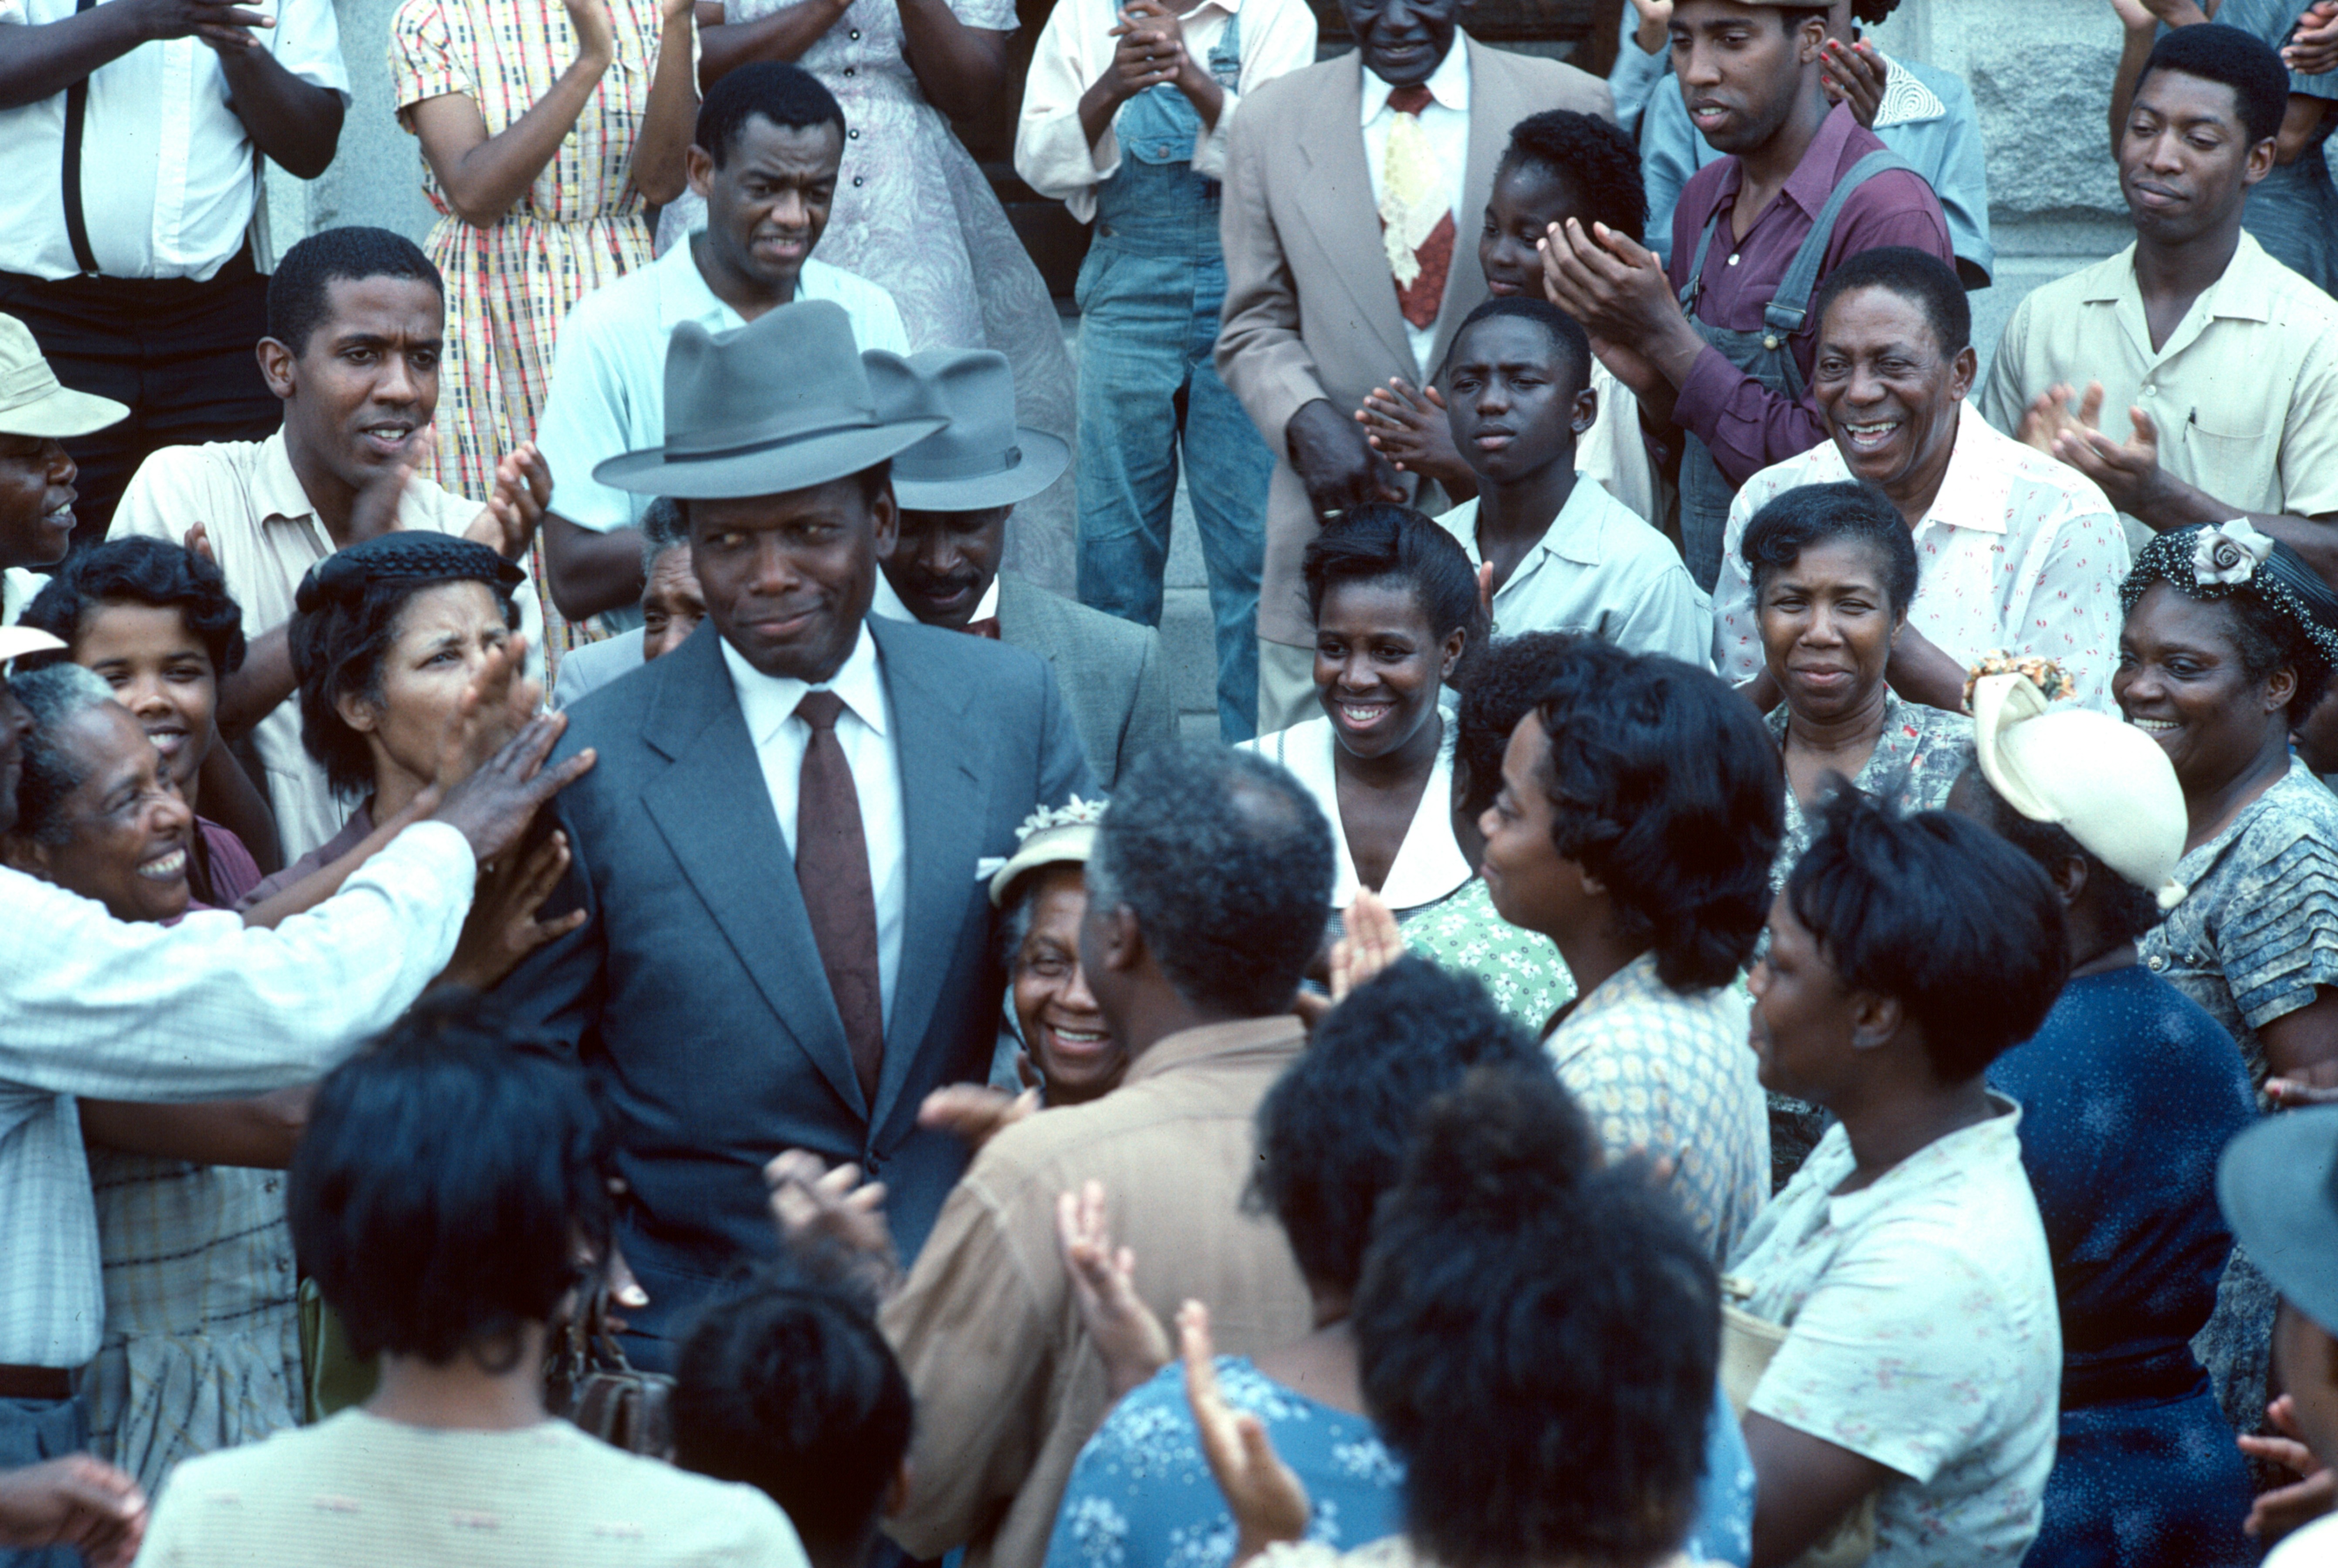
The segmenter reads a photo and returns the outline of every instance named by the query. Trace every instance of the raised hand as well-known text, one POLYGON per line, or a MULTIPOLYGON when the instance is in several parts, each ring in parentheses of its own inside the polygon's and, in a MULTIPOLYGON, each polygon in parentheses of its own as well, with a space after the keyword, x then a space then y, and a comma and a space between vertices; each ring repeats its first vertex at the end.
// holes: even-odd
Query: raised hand
POLYGON ((1230 1568, 1239 1568, 1276 1543, 1302 1540, 1312 1508, 1302 1483, 1277 1454, 1262 1423, 1251 1413, 1235 1411, 1224 1399, 1216 1377, 1207 1308, 1198 1301, 1187 1300, 1176 1318, 1188 1398, 1204 1455, 1237 1526, 1237 1544, 1230 1568))
POLYGON ((1365 428, 1368 443, 1398 470, 1413 473, 1443 484, 1459 483, 1474 485, 1477 478, 1455 448, 1442 396, 1432 384, 1417 391, 1401 377, 1391 377, 1386 387, 1372 387, 1354 417, 1365 428))
POLYGON ((544 765, 565 724, 565 715, 555 711, 535 718, 484 765, 445 793, 430 818, 461 830, 481 865, 488 864, 517 844, 539 809, 561 789, 590 769, 597 755, 588 748, 552 769, 544 765))
POLYGON ((435 425, 425 425, 409 433, 396 456, 375 471, 352 501, 349 544, 356 544, 398 530, 398 514, 408 485, 418 469, 434 459, 436 452, 435 425))
POLYGON ((1041 1091, 1034 1085, 1013 1096, 984 1084, 958 1083, 942 1086, 929 1093, 920 1103, 917 1122, 921 1128, 948 1132, 977 1151, 1003 1131, 1040 1110, 1041 1091))
POLYGON ((580 56, 606 64, 614 58, 614 36, 607 0, 563 0, 563 5, 577 37, 580 56))
POLYGON ((498 464, 494 489, 485 507, 464 535, 494 550, 506 561, 516 562, 526 554, 549 504, 553 485, 548 466, 532 441, 506 456, 498 464))
POLYGON ((442 742, 434 785, 442 791, 450 790, 473 775, 511 740, 535 715, 541 704, 541 686, 523 677, 528 644, 524 637, 515 636, 484 658, 457 703, 442 742))
POLYGON ((217 557, 210 540, 205 524, 198 522, 187 530, 182 538, 182 546, 191 554, 216 565, 217 557))
POLYGON ((1361 888, 1343 916, 1343 936, 1332 945, 1329 963, 1329 993, 1335 1004, 1400 958, 1406 951, 1397 921, 1387 905, 1370 890, 1361 888))
POLYGON ((791 1249, 830 1246, 855 1261, 879 1295, 889 1293, 901 1279, 898 1257, 882 1205, 887 1191, 882 1182, 864 1181, 860 1166, 845 1162, 831 1169, 817 1155, 803 1150, 787 1150, 768 1163, 763 1171, 771 1212, 783 1245, 791 1249))
POLYGON ((2150 505, 2161 475, 2156 424, 2140 406, 2128 409, 2132 435, 2127 442, 2117 444, 2097 427, 2104 394, 2099 384, 2091 384, 2075 421, 2067 419, 2053 430, 2048 450, 2050 455, 2094 481, 2117 510, 2139 516, 2150 505))
POLYGON ((511 856, 494 867, 482 868, 478 888, 453 957, 438 980, 482 991, 493 988, 535 950, 581 926, 587 916, 582 908, 546 922, 537 917, 542 906, 557 887, 572 861, 565 834, 555 831, 524 856, 511 856))
POLYGON ((1134 1250, 1114 1244, 1105 1215, 1106 1195, 1102 1182, 1091 1180, 1077 1192, 1059 1193, 1056 1214, 1057 1249, 1086 1332, 1098 1349, 1115 1401, 1145 1382, 1173 1357, 1168 1332, 1134 1289, 1134 1250))
POLYGON ((1546 293, 1552 303, 1575 317, 1592 336, 1630 345, 1653 337, 1684 319, 1661 261, 1642 245, 1598 222, 1586 230, 1579 220, 1571 218, 1552 226, 1538 246, 1544 264, 1546 293))
POLYGON ((1668 27, 1673 9, 1672 0, 1630 0, 1636 18, 1635 40, 1645 54, 1654 54, 1668 47, 1668 27))
POLYGON ((1848 103, 1860 126, 1871 130, 1889 76, 1889 65, 1872 45, 1862 41, 1847 45, 1830 37, 1823 45, 1820 63, 1822 84, 1832 103, 1848 103))
POLYGON ((0 1473, 0 1548, 36 1552, 49 1546, 76 1547, 90 1568, 128 1568, 140 1545, 148 1514, 148 1501, 132 1476, 93 1456, 83 1453, 0 1473))

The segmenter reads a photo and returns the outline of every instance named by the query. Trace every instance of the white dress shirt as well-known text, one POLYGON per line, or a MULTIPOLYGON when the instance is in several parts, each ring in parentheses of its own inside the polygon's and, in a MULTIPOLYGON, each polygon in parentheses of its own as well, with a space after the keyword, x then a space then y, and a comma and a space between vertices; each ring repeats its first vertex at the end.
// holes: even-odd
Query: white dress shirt
MULTIPOLYGON (((220 57, 207 44, 192 37, 142 44, 91 74, 83 148, 82 192, 91 249, 104 276, 207 279, 241 249, 254 210, 258 184, 251 138, 232 108, 220 57)), ((0 184, 0 270, 54 279, 78 275, 60 197, 66 94, 61 93, 0 113, 0 154, 11 176, 0 184)), ((257 7, 276 16, 274 27, 252 29, 252 39, 298 79, 351 99, 331 0, 275 0, 257 7)), ((0 0, 0 24, 45 25, 74 15, 76 0, 0 0)))
POLYGON ((0 944, 0 1363, 74 1368, 96 1355, 103 1331, 103 1296, 94 1208, 74 1096, 136 1101, 182 1101, 251 1095, 316 1079, 399 1015, 450 958, 471 898, 476 868, 467 842, 449 826, 427 822, 407 828, 324 903, 271 930, 247 927, 231 912, 198 912, 173 926, 116 921, 98 904, 16 872, 0 868, 0 906, 12 938, 0 944))
MULTIPOLYGON (((1076 220, 1092 222, 1097 205, 1096 188, 1119 170, 1122 156, 1113 124, 1091 149, 1077 110, 1085 93, 1110 68, 1119 40, 1112 34, 1119 21, 1117 7, 1096 0, 1056 5, 1035 45, 1016 136, 1014 161, 1017 172, 1040 194, 1063 201, 1076 220)), ((1225 91, 1216 123, 1200 128, 1190 166, 1195 174, 1223 180, 1226 135, 1242 96, 1265 82, 1315 63, 1319 35, 1314 13, 1302 0, 1205 0, 1179 19, 1185 50, 1203 68, 1233 15, 1243 16, 1237 89, 1225 91)))
MULTIPOLYGON (((1466 181, 1469 128, 1470 81, 1466 42, 1458 32, 1444 59, 1425 83, 1434 101, 1419 113, 1420 124, 1440 166, 1455 224, 1454 267, 1473 266, 1476 259, 1464 244, 1475 237, 1474 214, 1466 215, 1459 210, 1466 181)), ((1397 113, 1387 106, 1391 86, 1367 69, 1361 75, 1361 122, 1376 211, 1383 201, 1383 164, 1389 135, 1397 113)), ((1424 378, 1437 368, 1431 362, 1438 324, 1433 320, 1426 328, 1405 323, 1418 368, 1424 378)))
POLYGON ((810 690, 830 690, 845 703, 835 731, 856 786, 875 899, 882 1002, 889 1024, 899 974, 906 906, 906 842, 902 787, 889 709, 875 640, 863 623, 854 649, 831 680, 817 687, 792 678, 767 676, 757 671, 725 640, 722 649, 751 739, 761 762, 777 823, 791 859, 795 852, 801 768, 811 733, 810 723, 796 714, 797 706, 810 690))

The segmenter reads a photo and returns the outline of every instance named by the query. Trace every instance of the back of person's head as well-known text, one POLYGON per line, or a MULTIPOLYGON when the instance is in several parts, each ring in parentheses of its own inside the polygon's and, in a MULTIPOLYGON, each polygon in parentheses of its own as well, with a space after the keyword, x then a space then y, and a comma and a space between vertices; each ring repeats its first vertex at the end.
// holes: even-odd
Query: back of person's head
POLYGON ((1808 931, 1845 989, 1896 999, 1908 1018, 1920 1027, 1934 1075, 1945 1084, 1962 1083, 1980 1075, 2001 1053, 2034 1035, 2058 995, 2068 968, 2064 909, 2046 872, 2030 857, 1976 821, 1939 809, 1905 816, 1843 784, 1819 808, 1816 837, 1789 876, 1783 894, 1796 921, 1808 931))
POLYGON ((1475 633, 1479 616, 1476 578, 1463 548, 1446 530, 1417 511, 1392 503, 1370 503, 1349 509, 1326 524, 1307 545, 1302 560, 1311 620, 1320 617, 1323 602, 1332 589, 1344 584, 1393 583, 1410 589, 1427 621, 1432 638, 1440 641, 1459 628, 1475 633))
POLYGON ((1783 774, 1775 740, 1753 706, 1710 672, 1667 657, 1626 651, 1600 639, 1585 636, 1555 661, 1537 708, 1549 744, 1541 782, 1551 803, 1553 847, 1605 885, 1620 936, 1652 946, 1662 981, 1680 993, 1727 984, 1749 960, 1767 914, 1770 870, 1783 833, 1783 774))
POLYGON ((1647 204, 1639 153, 1631 137, 1606 119, 1571 110, 1548 110, 1533 114, 1512 127, 1496 178, 1516 167, 1528 167, 1561 181, 1575 196, 1586 231, 1596 221, 1636 240, 1642 240, 1647 218, 1647 204))
MULTIPOLYGON (((1578 323, 1545 299, 1528 295, 1491 297, 1471 310, 1452 339, 1457 346, 1472 328, 1485 320, 1511 318, 1528 321, 1541 329, 1550 342, 1553 367, 1563 368, 1567 377, 1577 389, 1588 385, 1592 358, 1587 337, 1578 323)), ((1453 362, 1452 351, 1449 350, 1448 366, 1453 362)))
POLYGON ((68 644, 68 652, 32 656, 20 668, 66 659, 78 638, 85 616, 104 605, 119 603, 179 611, 189 632, 206 646, 215 677, 223 678, 240 669, 245 652, 241 609, 227 591, 221 571, 212 560, 180 546, 142 535, 109 539, 73 555, 23 611, 19 623, 51 632, 68 644))
POLYGON ((1253 1018, 1287 1010, 1324 931, 1335 873, 1331 830, 1312 797, 1290 773, 1252 753, 1194 742, 1160 745, 1141 754, 1118 779, 1086 871, 1092 911, 1127 906, 1162 975, 1185 1001, 1253 1018))
POLYGON ((1511 735, 1520 720, 1536 707, 1557 661, 1581 634, 1563 632, 1528 632, 1492 642, 1466 670, 1456 720, 1455 765, 1458 778, 1467 785, 1456 809, 1473 820, 1489 808, 1501 789, 1501 766, 1511 735))
POLYGON ((113 701, 112 690, 93 671, 76 664, 60 663, 14 676, 7 687, 30 715, 31 728, 25 737, 16 799, 17 816, 12 831, 21 838, 58 845, 72 838, 71 820, 64 814, 65 801, 84 780, 84 771, 64 742, 63 731, 81 712, 113 701))
POLYGON ((2160 923, 2164 916, 2156 890, 2144 887, 2127 879, 2079 843, 2068 828, 2058 823, 2033 819, 2014 809, 1989 783, 1978 765, 1967 765, 1958 788, 1968 792, 1974 818, 2051 875, 2072 859, 2084 865, 2088 887, 2106 924, 2103 935, 2114 942, 2137 940, 2160 923))
POLYGON ((1911 247, 1891 246, 1855 253, 1834 270, 1821 285, 1811 319, 1822 323, 1828 310, 1840 298, 1870 288, 1885 290, 1911 303, 1923 315, 1942 357, 1952 358, 1971 344, 1971 313, 1967 293, 1954 269, 1931 254, 1911 247))
POLYGON ((290 1170, 287 1206, 297 1252, 343 1322, 359 1357, 387 1353, 442 1366, 468 1352, 489 1371, 508 1371, 525 1326, 546 1323, 587 1272, 579 1256, 606 1257, 610 1232, 605 1128, 580 1073, 548 1057, 479 995, 452 989, 427 996, 399 1023, 321 1083, 290 1170))
POLYGON ((392 230, 360 225, 325 229, 298 242, 280 259, 268 282, 266 300, 266 335, 286 346, 296 357, 303 353, 312 332, 331 318, 329 285, 336 281, 359 281, 384 277, 423 283, 444 297, 444 282, 438 269, 415 243, 392 230))
POLYGON ((1420 1560, 1467 1568, 1525 1568, 1565 1562, 1641 1568, 1675 1550, 1693 1517, 1719 1365, 1720 1292, 1705 1248, 1673 1199, 1637 1161, 1602 1170, 1585 1154, 1596 1144, 1579 1111, 1548 1073, 1483 1071, 1428 1107, 1401 1184, 1383 1202, 1353 1317, 1364 1401, 1385 1442, 1404 1462, 1406 1532, 1420 1560))
POLYGON ((748 122, 758 116, 782 129, 805 130, 832 123, 843 129, 846 119, 840 103, 817 76, 795 64, 761 60, 729 72, 705 92, 696 121, 694 141, 719 168, 724 164, 748 122))
POLYGON ((1872 552, 1894 619, 1906 615, 1917 590, 1920 566, 1911 534, 1898 508, 1877 488, 1853 481, 1801 485, 1780 493, 1756 511, 1747 524, 1739 547, 1757 603, 1769 579, 1777 572, 1793 570, 1804 550, 1845 541, 1872 552))
POLYGON ((2137 77, 2135 92, 2138 94, 2154 73, 2166 70, 2230 87, 2244 132, 2251 145, 2277 136, 2286 113, 2289 93, 2289 74, 2276 50, 2254 35, 2235 26, 2211 23, 2171 29, 2159 36, 2137 77))
POLYGON ((701 1314, 680 1348, 672 1406, 675 1463, 687 1471, 757 1486, 789 1515, 815 1565, 850 1560, 872 1534, 909 1446, 912 1425, 912 1393, 864 1292, 814 1271, 784 1265, 736 1294, 724 1297, 701 1314))
MULTIPOLYGON (((1447 972, 1425 959, 1407 956, 1346 997, 1312 1032, 1309 1047, 1279 1079, 1257 1112, 1257 1160, 1248 1200, 1281 1222, 1306 1279, 1351 1292, 1361 1277, 1376 1205, 1400 1180, 1421 1107, 1478 1066, 1498 1066, 1527 1073, 1548 1072, 1541 1048, 1496 1006, 1476 978, 1447 972)), ((1586 1125, 1577 1117, 1564 1131, 1582 1140, 1571 1157, 1586 1167, 1600 1157, 1586 1125)))

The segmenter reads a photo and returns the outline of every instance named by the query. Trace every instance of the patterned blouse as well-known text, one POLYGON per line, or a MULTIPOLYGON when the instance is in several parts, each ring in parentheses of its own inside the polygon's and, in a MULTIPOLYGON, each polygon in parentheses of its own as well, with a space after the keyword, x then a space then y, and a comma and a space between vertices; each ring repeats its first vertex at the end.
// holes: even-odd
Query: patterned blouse
POLYGON ((1606 980, 1580 1001, 1546 1043, 1562 1083, 1576 1098, 1612 1157, 1638 1147, 1652 1156, 1676 1156, 1680 1163, 1673 1182, 1687 1213, 1720 1262, 1733 1253, 1771 1191, 1768 1108, 1749 1041, 1745 995, 1734 985, 1688 995, 1675 992, 1659 978, 1655 953, 1645 954, 1606 980))
POLYGON ((1449 897, 1411 914, 1400 926, 1407 946, 1448 971, 1477 977, 1501 1012, 1529 1032, 1539 1036, 1557 1009, 1575 998, 1574 979, 1548 936, 1508 924, 1495 908, 1483 877, 1474 877, 1449 897))
POLYGON ((2189 889, 2184 899, 2139 944, 2145 963, 2216 1018, 2239 1043, 2254 1083, 2261 1089, 2269 1073, 2257 1028, 2313 1002, 2317 986, 2338 985, 2338 797, 2294 760, 2287 772, 2238 814, 2218 836, 2186 854, 2173 875, 2189 889))
MULTIPOLYGON (((1957 778, 1974 759, 1973 723, 1968 716, 1906 701, 1887 688, 1884 697, 1883 729, 1869 759, 1852 782, 1862 794, 1907 812, 1941 808, 1957 778)), ((1786 792, 1783 832, 1772 876, 1773 890, 1782 889, 1790 872, 1811 843, 1813 826, 1790 784, 1786 792)), ((1783 701, 1766 716, 1770 730, 1783 749, 1790 711, 1783 701)))
POLYGON ((1877 1543, 1869 1568, 1961 1568, 2020 1563, 2041 1524, 2043 1494, 2055 1453, 2061 1353, 2057 1301, 2046 1238, 2020 1157, 2018 1109, 1993 1095, 2002 1113, 1939 1139, 1902 1161, 1861 1191, 1836 1196, 1856 1162, 1842 1126, 1831 1127, 1801 1171, 1755 1224, 1730 1269, 1749 1314, 1788 1329, 1747 1408, 1865 1456, 1900 1474, 1877 1494, 1877 1543))

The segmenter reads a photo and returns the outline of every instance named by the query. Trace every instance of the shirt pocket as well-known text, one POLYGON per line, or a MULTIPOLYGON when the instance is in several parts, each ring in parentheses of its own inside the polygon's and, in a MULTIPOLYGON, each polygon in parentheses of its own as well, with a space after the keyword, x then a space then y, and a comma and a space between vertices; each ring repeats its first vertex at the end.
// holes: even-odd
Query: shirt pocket
POLYGON ((2245 511, 2281 511, 2281 492, 2278 472, 2280 439, 2266 440, 2266 431, 2279 431, 2282 421, 2269 410, 2254 428, 2218 429, 2218 426, 2247 426, 2249 418, 2227 407, 2212 413, 2196 409, 2186 422, 2175 445, 2188 458, 2188 481, 2225 505, 2245 511))

